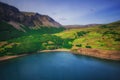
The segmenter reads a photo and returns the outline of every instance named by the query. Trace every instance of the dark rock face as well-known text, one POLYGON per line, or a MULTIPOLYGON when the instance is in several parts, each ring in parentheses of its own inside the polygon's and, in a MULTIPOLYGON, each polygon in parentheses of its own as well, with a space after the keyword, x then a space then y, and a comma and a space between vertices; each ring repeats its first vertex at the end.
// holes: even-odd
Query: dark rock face
POLYGON ((0 16, 1 20, 7 21, 14 20, 14 21, 19 19, 16 19, 19 17, 15 17, 19 15, 20 16, 21 15, 20 11, 16 8, 12 6, 6 5, 8 4, 0 3, 0 16))
POLYGON ((13 21, 24 25, 29 27, 42 26, 40 25, 44 26, 48 26, 59 27, 62 25, 60 24, 54 20, 50 17, 46 15, 41 15, 37 13, 29 12, 22 12, 20 11, 16 8, 7 4, 3 3, 0 2, 0 21, 7 21, 5 22, 13 21))

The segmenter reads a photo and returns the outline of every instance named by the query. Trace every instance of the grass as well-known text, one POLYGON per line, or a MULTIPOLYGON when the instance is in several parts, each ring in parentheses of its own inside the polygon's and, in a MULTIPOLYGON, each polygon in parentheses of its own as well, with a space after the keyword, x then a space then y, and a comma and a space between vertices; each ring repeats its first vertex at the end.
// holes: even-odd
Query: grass
POLYGON ((1 22, 0 25, 2 25, 2 27, 0 31, 0 56, 9 55, 21 54, 25 53, 34 52, 39 50, 54 49, 64 48, 68 49, 85 48, 101 49, 104 50, 120 50, 120 25, 117 21, 116 25, 115 23, 99 26, 94 27, 90 27, 78 29, 74 29, 66 30, 63 28, 45 27, 39 27, 32 29, 25 27, 24 26, 24 30, 27 32, 22 32, 17 30, 10 25, 4 22, 1 22))
POLYGON ((63 32, 55 34, 55 35, 60 37, 64 39, 66 39, 70 38, 74 40, 71 42, 74 48, 76 45, 76 47, 80 48, 78 47, 87 48, 89 46, 91 48, 99 49, 108 50, 120 50, 120 25, 119 27, 118 22, 116 26, 114 22, 114 28, 112 23, 112 26, 111 24, 99 26, 86 28, 78 29, 73 29, 67 30, 63 32), (80 46, 77 45, 82 45, 80 46))

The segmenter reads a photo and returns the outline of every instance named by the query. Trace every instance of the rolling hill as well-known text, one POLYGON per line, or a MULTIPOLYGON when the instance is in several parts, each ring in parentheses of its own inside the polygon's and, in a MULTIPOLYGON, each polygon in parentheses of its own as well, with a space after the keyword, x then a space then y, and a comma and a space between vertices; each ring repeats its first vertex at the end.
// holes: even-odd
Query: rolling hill
POLYGON ((77 46, 79 47, 86 48, 88 46, 91 48, 101 49, 114 50, 120 50, 120 21, 118 21, 116 22, 104 25, 102 25, 94 27, 89 27, 77 29, 72 29, 64 31, 60 33, 55 34, 55 35, 60 37, 64 39, 70 39, 74 40, 70 43, 73 45, 77 47, 77 46))

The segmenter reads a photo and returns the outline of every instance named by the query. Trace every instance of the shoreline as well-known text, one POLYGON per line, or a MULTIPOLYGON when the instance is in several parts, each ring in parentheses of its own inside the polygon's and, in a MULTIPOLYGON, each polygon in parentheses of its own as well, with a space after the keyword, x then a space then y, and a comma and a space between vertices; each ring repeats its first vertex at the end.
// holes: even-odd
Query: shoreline
POLYGON ((120 61, 120 51, 112 50, 102 50, 96 49, 82 48, 78 48, 80 49, 76 49, 78 50, 74 52, 75 51, 72 51, 76 54, 80 54, 83 55, 97 58, 102 59, 111 60, 116 61, 120 61))
POLYGON ((55 49, 53 50, 47 50, 37 51, 40 52, 58 52, 62 51, 69 52, 72 50, 68 49, 55 49))
MULTIPOLYGON (((74 54, 83 55, 91 57, 95 57, 96 58, 110 60, 116 61, 120 61, 120 51, 116 51, 104 50, 94 49, 84 48, 80 48, 75 51, 73 51, 69 49, 60 49, 48 50, 44 50, 38 51, 35 53, 46 52, 63 52, 61 51, 66 52, 72 52, 74 54)), ((16 55, 6 56, 0 57, 0 61, 3 61, 15 58, 24 56, 29 55, 27 52, 26 54, 16 55)))
MULTIPOLYGON (((25 56, 30 54, 26 53, 25 54, 17 55, 4 56, 0 57, 0 61, 3 61, 15 58, 25 56)), ((44 52, 60 52, 61 51, 70 52, 70 49, 55 49, 53 50, 44 50, 38 51, 35 53, 44 52)), ((33 54, 33 53, 32 52, 32 54, 33 54)))
POLYGON ((13 55, 0 57, 0 61, 3 61, 15 58, 20 57, 27 55, 28 54, 22 54, 20 55, 13 55))

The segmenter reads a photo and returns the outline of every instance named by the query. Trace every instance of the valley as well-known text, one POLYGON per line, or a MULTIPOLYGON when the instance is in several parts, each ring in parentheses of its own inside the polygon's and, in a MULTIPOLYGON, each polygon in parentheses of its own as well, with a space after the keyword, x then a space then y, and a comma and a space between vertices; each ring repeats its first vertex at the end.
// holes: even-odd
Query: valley
POLYGON ((103 59, 107 59, 120 60, 120 21, 113 22, 108 24, 93 24, 80 27, 76 27, 80 25, 78 25, 75 27, 68 26, 64 26, 60 24, 48 16, 47 16, 32 12, 22 12, 20 11, 16 8, 12 6, 2 3, 0 3, 1 5, 0 10, 1 8, 0 15, 1 13, 0 18, 0 56, 10 56, 34 53, 35 52, 45 50, 65 49, 67 49, 73 52, 80 54, 84 53, 84 55, 92 56, 94 57, 99 57, 99 55, 101 59, 101 55, 104 55, 103 59), (92 51, 92 53, 90 54, 88 54, 90 50, 90 49, 99 50, 97 51, 92 51), (3 14, 5 10, 6 12, 6 8, 11 8, 5 13, 7 14, 3 14), (111 56, 109 59, 108 56, 111 55, 111 56), (9 14, 6 13, 11 13, 11 15, 9 14), (114 58, 114 59, 112 58, 113 56, 114 58), (106 50, 108 51, 103 51, 106 50), (100 51, 100 54, 97 53, 99 53, 100 51), (105 54, 103 53, 106 52, 105 54))

